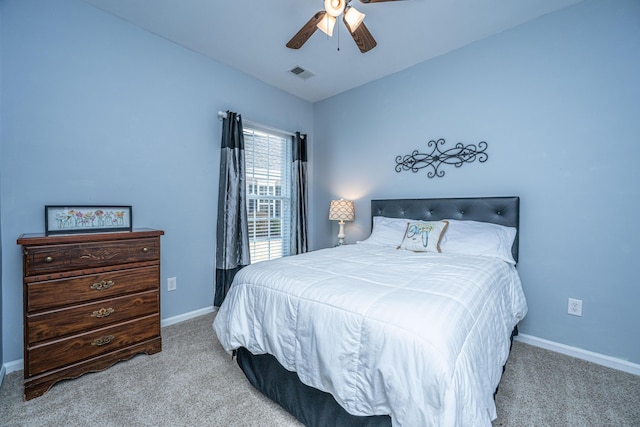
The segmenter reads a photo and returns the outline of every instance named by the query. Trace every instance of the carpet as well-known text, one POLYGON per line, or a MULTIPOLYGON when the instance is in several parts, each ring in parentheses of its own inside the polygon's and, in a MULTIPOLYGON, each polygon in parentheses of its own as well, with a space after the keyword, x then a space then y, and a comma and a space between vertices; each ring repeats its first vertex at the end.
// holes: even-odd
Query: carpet
MULTIPOLYGON (((100 372, 87 374, 75 379, 57 383, 44 395, 26 402, 22 398, 22 371, 13 372, 5 377, 0 393, 0 425, 8 427, 71 426, 99 425, 103 427, 146 426, 300 426, 301 424, 277 405, 259 393, 249 384, 237 365, 219 344, 212 328, 214 313, 163 328, 163 351, 154 355, 140 355, 100 372)), ((640 377, 604 367, 515 341, 496 399, 499 416, 492 426, 640 426, 640 377)))

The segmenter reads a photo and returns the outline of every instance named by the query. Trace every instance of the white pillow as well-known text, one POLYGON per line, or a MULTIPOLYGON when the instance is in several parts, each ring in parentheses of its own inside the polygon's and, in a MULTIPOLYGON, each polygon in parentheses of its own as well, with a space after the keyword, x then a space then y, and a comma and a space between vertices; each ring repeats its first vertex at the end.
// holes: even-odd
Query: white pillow
POLYGON ((389 246, 398 247, 402 241, 410 219, 404 218, 391 218, 379 216, 373 216, 373 224, 371 236, 361 243, 368 243, 383 246, 389 246))
POLYGON ((511 250, 516 234, 516 228, 503 226, 486 222, 454 220, 448 219, 449 224, 445 233, 440 242, 441 253, 453 253, 471 255, 491 256, 502 260, 511 264, 516 264, 512 254, 511 250))
POLYGON ((405 234, 399 249, 403 249, 418 252, 441 252, 440 243, 442 237, 448 225, 448 221, 411 221, 407 225, 405 234))

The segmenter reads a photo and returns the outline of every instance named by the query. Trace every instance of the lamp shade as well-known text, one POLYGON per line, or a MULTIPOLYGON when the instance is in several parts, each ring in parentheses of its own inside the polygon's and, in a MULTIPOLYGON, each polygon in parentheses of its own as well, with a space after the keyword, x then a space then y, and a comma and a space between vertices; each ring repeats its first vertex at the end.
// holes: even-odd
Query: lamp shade
POLYGON ((329 220, 353 221, 355 218, 355 211, 353 201, 341 199, 339 200, 332 200, 330 206, 329 216, 329 220))
POLYGON ((324 3, 325 10, 330 16, 336 17, 340 15, 344 10, 346 5, 345 0, 325 0, 324 3))
POLYGON ((352 33, 356 31, 356 30, 363 21, 366 15, 358 11, 353 7, 349 7, 344 14, 344 18, 349 28, 352 33))
POLYGON ((336 22, 336 18, 332 16, 327 13, 325 13, 322 19, 318 22, 317 27, 319 29, 329 36, 331 37, 332 36, 334 27, 336 22))

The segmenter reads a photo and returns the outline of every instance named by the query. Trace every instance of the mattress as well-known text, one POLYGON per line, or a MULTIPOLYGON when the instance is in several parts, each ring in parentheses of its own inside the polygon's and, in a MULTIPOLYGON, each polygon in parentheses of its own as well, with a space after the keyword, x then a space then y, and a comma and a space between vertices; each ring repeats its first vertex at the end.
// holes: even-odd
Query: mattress
POLYGON ((513 265, 491 257, 435 253, 418 253, 364 243, 359 243, 254 264, 239 271, 214 321, 214 329, 223 347, 228 351, 244 347, 254 354, 272 354, 286 370, 296 372, 302 383, 331 394, 346 411, 354 415, 390 415, 394 426, 457 425, 489 426, 496 415, 493 396, 508 356, 511 331, 528 310, 517 271, 513 265))

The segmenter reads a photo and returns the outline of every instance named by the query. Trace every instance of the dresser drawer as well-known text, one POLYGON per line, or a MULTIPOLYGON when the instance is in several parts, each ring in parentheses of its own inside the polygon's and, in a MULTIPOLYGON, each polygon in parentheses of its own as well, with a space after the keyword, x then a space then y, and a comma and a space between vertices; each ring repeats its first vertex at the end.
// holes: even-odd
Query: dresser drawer
POLYGON ((157 291, 149 291, 143 293, 103 300, 95 303, 86 304, 27 316, 28 343, 32 344, 42 341, 77 333, 92 329, 97 329, 112 324, 139 317, 145 316, 159 312, 159 295, 157 291))
POLYGON ((34 246, 24 249, 24 270, 25 276, 30 276, 49 273, 116 265, 137 262, 159 260, 160 249, 159 244, 159 239, 152 238, 95 243, 60 244, 56 245, 34 246))
POLYGON ((113 297, 155 289, 159 289, 159 266, 152 266, 121 270, 97 274, 92 274, 71 278, 28 283, 26 292, 27 312, 31 313, 43 310, 49 310, 64 306, 77 304, 99 299, 113 297))
POLYGON ((25 366, 25 377, 37 375, 47 371, 68 365, 138 343, 156 337, 160 337, 160 325, 159 314, 125 322, 63 339, 40 345, 27 347, 26 355, 27 359, 25 366))

